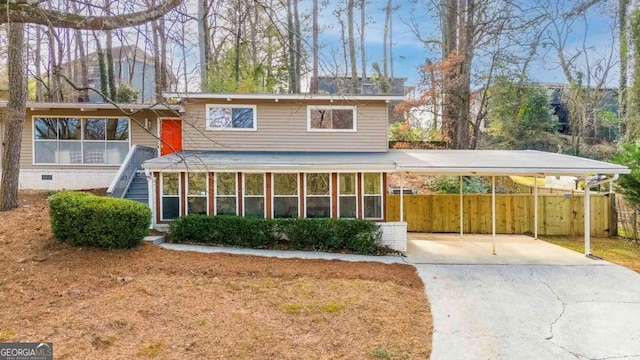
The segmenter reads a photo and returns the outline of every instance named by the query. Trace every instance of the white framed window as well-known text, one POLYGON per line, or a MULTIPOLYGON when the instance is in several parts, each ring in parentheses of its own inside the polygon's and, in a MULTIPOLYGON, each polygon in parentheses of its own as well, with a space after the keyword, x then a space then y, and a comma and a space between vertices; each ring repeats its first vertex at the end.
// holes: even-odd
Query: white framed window
POLYGON ((179 173, 161 173, 161 210, 161 220, 166 221, 173 220, 181 215, 180 210, 180 192, 181 188, 180 183, 180 177, 179 173))
POLYGON ((357 218, 358 214, 357 193, 357 173, 338 173, 338 218, 357 218))
POLYGON ((272 213, 273 218, 294 218, 299 217, 299 175, 296 173, 274 173, 272 181, 272 213))
POLYGON ((237 173, 215 173, 215 186, 216 190, 215 193, 216 215, 238 215, 237 190, 238 190, 237 183, 237 173))
POLYGON ((331 218, 331 173, 305 173, 305 218, 331 218))
POLYGON ((186 191, 187 195, 187 214, 208 214, 208 174, 204 172, 195 172, 193 173, 187 173, 187 187, 186 191))
POLYGON ((265 195, 266 191, 265 186, 265 174, 261 173, 243 173, 243 216, 249 217, 265 218, 265 195))
POLYGON ((381 220, 383 217, 382 173, 362 173, 363 205, 363 219, 381 220))
POLYGON ((128 118, 102 118, 80 117, 43 117, 33 116, 33 165, 52 165, 56 164, 65 165, 71 164, 76 165, 120 165, 124 160, 130 148, 130 122, 128 118))
POLYGON ((257 128, 257 107, 254 105, 231 105, 207 104, 205 113, 206 119, 206 130, 228 130, 251 131, 255 131, 257 128))
POLYGON ((307 125, 308 131, 313 131, 346 132, 355 132, 357 128, 357 112, 355 106, 333 106, 307 105, 307 125))

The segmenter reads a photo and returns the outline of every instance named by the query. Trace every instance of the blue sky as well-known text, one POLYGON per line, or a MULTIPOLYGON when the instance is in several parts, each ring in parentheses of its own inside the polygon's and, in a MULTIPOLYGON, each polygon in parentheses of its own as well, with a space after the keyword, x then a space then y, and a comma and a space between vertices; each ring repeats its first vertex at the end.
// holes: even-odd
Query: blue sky
MULTIPOLYGON (((426 49, 418 40, 408 24, 412 19, 419 23, 422 37, 437 38, 437 22, 434 14, 423 5, 414 5, 409 2, 396 0, 394 5, 400 5, 393 16, 393 38, 394 76, 408 78, 407 84, 414 85, 419 81, 419 68, 424 63, 426 58, 436 59, 441 55, 436 51, 426 49)), ((592 66, 599 59, 606 57, 612 46, 617 46, 616 41, 611 35, 611 19, 602 15, 606 9, 593 9, 587 15, 586 22, 576 21, 569 30, 566 47, 570 53, 574 53, 583 46, 583 39, 586 39, 588 57, 592 66)), ((368 23, 366 30, 366 42, 368 65, 368 73, 371 73, 371 62, 382 62, 382 44, 384 21, 384 8, 387 2, 383 0, 374 0, 367 4, 368 23)), ((340 30, 332 11, 334 3, 321 10, 320 22, 323 30, 319 40, 323 44, 321 61, 324 65, 320 74, 333 72, 328 64, 333 63, 331 51, 340 51, 340 30)), ((539 49, 540 59, 532 63, 529 74, 536 81, 567 83, 566 77, 558 67, 558 61, 554 50, 548 47, 539 49)), ((615 85, 617 81, 617 70, 613 70, 608 83, 615 85)), ((586 61, 584 56, 580 56, 577 63, 580 68, 584 68, 586 61)), ((359 23, 359 9, 356 18, 359 23)), ((358 70, 360 71, 360 60, 358 60, 358 70)))

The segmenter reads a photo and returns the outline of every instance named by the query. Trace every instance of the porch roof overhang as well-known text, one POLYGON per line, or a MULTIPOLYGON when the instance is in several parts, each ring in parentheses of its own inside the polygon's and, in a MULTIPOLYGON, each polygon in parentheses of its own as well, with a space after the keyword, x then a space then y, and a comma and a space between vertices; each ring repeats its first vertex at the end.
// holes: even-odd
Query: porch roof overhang
POLYGON ((544 176, 548 175, 583 176, 593 174, 627 174, 631 171, 624 166, 572 156, 531 150, 403 150, 398 149, 385 152, 291 152, 269 151, 202 151, 188 150, 149 160, 144 163, 143 168, 154 171, 229 171, 252 172, 401 172, 431 175, 461 175, 500 176, 515 175, 544 176))

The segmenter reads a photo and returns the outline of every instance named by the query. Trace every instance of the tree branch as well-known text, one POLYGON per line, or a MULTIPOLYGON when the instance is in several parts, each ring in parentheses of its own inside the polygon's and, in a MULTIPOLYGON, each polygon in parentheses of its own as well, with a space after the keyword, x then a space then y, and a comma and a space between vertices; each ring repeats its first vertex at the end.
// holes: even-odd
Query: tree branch
POLYGON ((139 25, 159 18, 182 3, 183 0, 165 0, 157 6, 140 11, 122 15, 94 16, 89 16, 46 9, 40 7, 36 4, 18 2, 0 3, 0 24, 9 22, 38 24, 48 26, 53 26, 57 28, 64 28, 88 30, 110 30, 139 25))

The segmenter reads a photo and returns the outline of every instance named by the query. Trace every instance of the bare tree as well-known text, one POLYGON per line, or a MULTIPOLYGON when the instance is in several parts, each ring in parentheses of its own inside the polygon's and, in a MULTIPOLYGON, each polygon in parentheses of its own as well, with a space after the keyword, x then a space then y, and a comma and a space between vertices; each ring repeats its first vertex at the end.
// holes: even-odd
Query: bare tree
POLYGON ((7 211, 17 206, 20 156, 22 134, 26 110, 26 66, 24 58, 24 23, 32 23, 62 28, 97 30, 111 30, 116 28, 133 26, 157 19, 180 4, 182 0, 167 0, 157 6, 144 10, 123 15, 89 16, 42 8, 36 3, 10 2, 0 5, 0 24, 8 23, 9 29, 9 55, 8 59, 9 83, 9 101, 7 105, 7 111, 8 115, 5 122, 4 144, 2 162, 2 176, 0 180, 0 211, 7 211))

